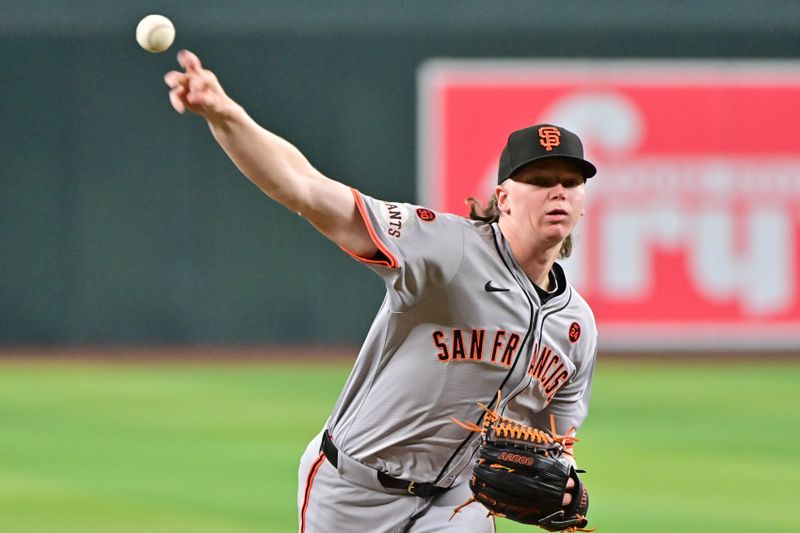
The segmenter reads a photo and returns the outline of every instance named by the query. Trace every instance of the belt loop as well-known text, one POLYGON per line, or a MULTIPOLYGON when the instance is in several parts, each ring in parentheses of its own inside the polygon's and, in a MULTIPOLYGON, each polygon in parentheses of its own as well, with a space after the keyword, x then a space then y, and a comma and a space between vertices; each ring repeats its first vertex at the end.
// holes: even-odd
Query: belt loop
POLYGON ((329 433, 327 429, 325 429, 322 435, 321 446, 320 450, 326 457, 333 467, 338 469, 338 450, 332 442, 329 433))

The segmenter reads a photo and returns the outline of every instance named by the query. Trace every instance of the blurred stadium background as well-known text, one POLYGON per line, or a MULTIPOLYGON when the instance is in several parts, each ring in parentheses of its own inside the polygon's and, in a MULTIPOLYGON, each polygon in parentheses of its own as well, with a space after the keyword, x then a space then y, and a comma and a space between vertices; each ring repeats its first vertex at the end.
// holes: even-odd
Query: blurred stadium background
MULTIPOLYGON (((572 120, 601 164, 586 228, 601 228, 581 236, 574 271, 601 324, 600 360, 581 458, 592 495, 592 523, 605 531, 796 531, 800 406, 800 140, 795 127, 800 111, 800 12, 795 1, 646 3, 624 0, 555 2, 175 1, 51 1, 0 2, 0 124, 0 445, 0 531, 294 531, 297 458, 329 412, 384 292, 380 280, 316 234, 304 221, 267 200, 233 167, 197 117, 180 117, 170 109, 161 75, 176 66, 174 52, 185 47, 195 51, 258 121, 298 145, 321 171, 376 197, 460 209, 434 183, 480 185, 501 145, 480 136, 552 115, 572 120), (151 55, 137 47, 133 31, 140 17, 153 12, 169 16, 177 27, 176 44, 165 54, 151 55), (642 112, 628 143, 608 144, 597 124, 626 112, 618 96, 642 112), (651 170, 661 184, 654 188, 628 168, 651 170), (632 225, 645 231, 615 241, 607 236, 632 225), (472 176, 450 163, 477 156, 472 176), (530 107, 509 107, 522 92, 530 107), (603 180, 628 189, 603 189, 603 180)), ((530 530, 500 520, 500 532, 530 530)))

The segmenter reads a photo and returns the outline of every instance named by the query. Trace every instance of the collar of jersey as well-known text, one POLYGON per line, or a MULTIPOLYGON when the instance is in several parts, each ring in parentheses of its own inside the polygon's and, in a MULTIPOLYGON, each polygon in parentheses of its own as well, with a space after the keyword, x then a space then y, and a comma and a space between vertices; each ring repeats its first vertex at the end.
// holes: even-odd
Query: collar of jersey
MULTIPOLYGON (((517 281, 534 300, 541 305, 541 300, 534 284, 528 277, 514 256, 507 240, 500 230, 499 224, 493 223, 495 233, 498 237, 500 244, 499 248, 507 261, 512 270, 512 274, 517 281)), ((557 289, 545 305, 549 305, 563 298, 567 288, 567 283, 565 274, 561 265, 557 263, 554 263, 551 271, 555 276, 557 284, 557 289)))

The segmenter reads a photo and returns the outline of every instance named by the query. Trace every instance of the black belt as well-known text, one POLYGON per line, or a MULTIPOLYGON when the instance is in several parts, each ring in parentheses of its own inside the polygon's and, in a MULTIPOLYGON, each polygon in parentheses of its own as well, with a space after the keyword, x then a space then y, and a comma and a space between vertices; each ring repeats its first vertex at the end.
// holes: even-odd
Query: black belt
MULTIPOLYGON (((384 488, 395 489, 401 490, 413 495, 426 498, 440 494, 449 489, 437 486, 431 483, 421 483, 399 479, 391 476, 381 471, 377 471, 377 479, 384 488)), ((332 442, 327 430, 323 432, 321 450, 333 467, 338 467, 338 450, 332 442)))

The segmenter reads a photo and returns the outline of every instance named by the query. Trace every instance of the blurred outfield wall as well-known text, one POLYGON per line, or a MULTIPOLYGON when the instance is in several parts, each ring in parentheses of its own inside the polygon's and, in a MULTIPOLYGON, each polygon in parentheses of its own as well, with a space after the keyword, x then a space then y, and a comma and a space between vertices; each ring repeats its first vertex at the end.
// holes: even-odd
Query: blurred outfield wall
POLYGON ((362 339, 384 293, 381 281, 315 233, 304 221, 269 201, 242 177, 217 146, 199 118, 177 116, 169 106, 161 76, 175 65, 174 54, 181 46, 194 50, 259 122, 298 145, 321 171, 375 197, 417 202, 417 70, 429 58, 609 59, 698 58, 794 59, 800 55, 800 23, 795 2, 665 2, 654 6, 635 1, 553 2, 89 2, 40 1, 21 4, 0 1, 0 59, 3 75, 0 87, 0 250, 0 344, 294 343, 354 343, 362 339), (152 55, 139 49, 132 35, 138 19, 151 11, 168 15, 179 29, 175 46, 166 54, 152 55))

